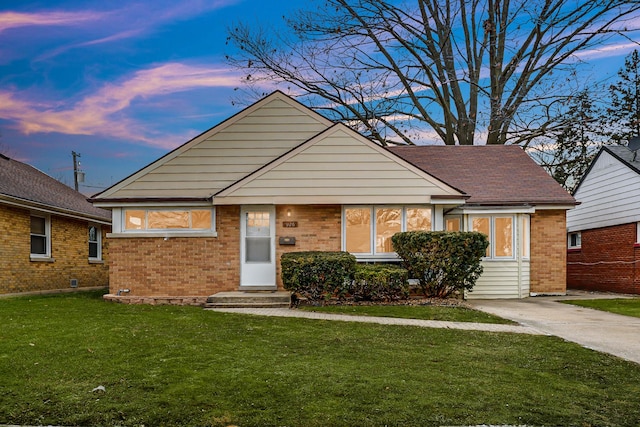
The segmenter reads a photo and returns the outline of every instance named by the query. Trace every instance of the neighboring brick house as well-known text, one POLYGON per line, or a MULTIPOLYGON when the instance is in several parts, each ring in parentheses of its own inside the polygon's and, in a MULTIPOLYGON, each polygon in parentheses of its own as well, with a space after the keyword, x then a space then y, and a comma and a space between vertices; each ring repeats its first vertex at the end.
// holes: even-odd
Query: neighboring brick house
POLYGON ((104 238, 111 229, 111 212, 92 206, 85 196, 30 166, 0 154, 0 294, 48 291, 64 289, 90 287, 108 287, 107 251, 104 238))
POLYGON ((574 196, 580 204, 576 209, 569 213, 567 218, 568 246, 567 284, 570 288, 640 294, 640 140, 630 141, 629 146, 605 146, 599 151, 574 192, 574 196))
POLYGON ((332 122, 277 91, 92 198, 94 205, 112 209, 113 233, 109 234, 111 294, 127 289, 125 300, 167 300, 177 303, 203 303, 208 296, 221 291, 282 289, 278 261, 284 252, 315 250, 347 250, 361 261, 398 261, 389 241, 394 233, 407 230, 479 230, 490 236, 491 244, 484 262, 484 273, 469 298, 520 298, 534 294, 565 293, 565 214, 576 202, 517 146, 433 146, 384 148, 342 124, 332 122))

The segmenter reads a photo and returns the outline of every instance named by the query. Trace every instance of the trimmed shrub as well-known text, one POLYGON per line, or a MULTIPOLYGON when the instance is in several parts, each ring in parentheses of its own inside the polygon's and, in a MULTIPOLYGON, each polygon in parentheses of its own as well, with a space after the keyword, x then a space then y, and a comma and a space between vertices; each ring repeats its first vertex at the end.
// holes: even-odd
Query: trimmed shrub
POLYGON ((434 232, 416 231, 396 233, 392 238, 393 247, 397 254, 401 257, 403 266, 409 271, 410 277, 418 280, 421 289, 425 296, 444 298, 457 291, 472 290, 483 269, 480 263, 485 254, 489 243, 487 238, 484 234, 477 232, 452 232, 438 231, 434 232))
POLYGON ((355 301, 388 301, 404 299, 408 298, 409 294, 408 274, 407 270, 399 266, 387 264, 358 264, 356 268, 354 279, 350 284, 348 292, 355 301))
POLYGON ((281 256, 281 271, 284 288, 308 299, 313 302, 327 300, 335 295, 342 297, 347 288, 345 284, 352 281, 356 263, 356 257, 346 252, 296 252, 286 253, 281 256))

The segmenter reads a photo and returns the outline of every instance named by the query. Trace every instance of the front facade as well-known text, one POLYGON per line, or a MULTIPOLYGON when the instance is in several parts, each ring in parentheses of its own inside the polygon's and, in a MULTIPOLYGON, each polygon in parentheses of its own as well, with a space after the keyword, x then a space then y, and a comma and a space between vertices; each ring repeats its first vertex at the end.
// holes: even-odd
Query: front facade
POLYGON ((611 146, 603 147, 594 160, 576 189, 575 197, 581 204, 568 215, 567 228, 567 283, 569 287, 579 289, 625 293, 640 294, 640 158, 637 153, 640 146, 633 145, 629 147, 621 146, 611 146))
POLYGON ((30 166, 0 155, 0 294, 39 292, 91 287, 108 287, 106 234, 111 231, 110 212, 92 206, 83 195, 30 166))
MULTIPOLYGON (((548 246, 548 242, 533 242, 531 228, 538 220, 543 225, 561 218, 560 244, 564 245, 564 214, 574 200, 567 194, 540 210, 524 199, 487 207, 475 202, 465 208, 474 196, 413 160, 413 155, 383 148, 343 125, 333 123, 278 91, 196 138, 93 198, 94 205, 112 209, 113 232, 109 234, 111 295, 131 301, 146 302, 202 303, 208 296, 221 291, 282 289, 279 260, 284 252, 314 250, 351 252, 362 262, 397 262, 390 239, 397 231, 418 230, 473 229, 484 231, 494 239, 486 264, 487 280, 468 296, 525 297, 536 290, 564 293, 564 258, 561 272, 551 279, 535 269, 537 245, 548 246), (559 218, 546 219, 554 211, 559 218)), ((514 146, 520 156, 526 153, 514 146)))

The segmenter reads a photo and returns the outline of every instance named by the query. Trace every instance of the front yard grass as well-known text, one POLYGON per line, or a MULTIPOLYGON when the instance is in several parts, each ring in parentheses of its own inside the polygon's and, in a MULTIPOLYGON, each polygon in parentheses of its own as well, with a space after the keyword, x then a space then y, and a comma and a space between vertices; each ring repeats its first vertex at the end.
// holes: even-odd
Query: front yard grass
POLYGON ((623 315, 636 317, 640 318, 640 298, 618 298, 616 299, 606 299, 584 300, 567 300, 562 302, 570 304, 614 313, 623 315))
POLYGON ((130 306, 103 302, 97 293, 0 299, 0 424, 135 426, 376 426, 387 425, 420 426, 499 424, 526 425, 635 426, 640 418, 640 366, 569 343, 554 337, 281 318, 274 318, 212 312, 195 307, 155 306, 130 306), (101 385, 106 391, 91 391, 101 385))
POLYGON ((499 324, 514 324, 515 322, 465 307, 459 306, 415 305, 328 305, 326 306, 304 306, 299 308, 304 310, 340 314, 371 316, 401 318, 444 321, 488 323, 499 324))

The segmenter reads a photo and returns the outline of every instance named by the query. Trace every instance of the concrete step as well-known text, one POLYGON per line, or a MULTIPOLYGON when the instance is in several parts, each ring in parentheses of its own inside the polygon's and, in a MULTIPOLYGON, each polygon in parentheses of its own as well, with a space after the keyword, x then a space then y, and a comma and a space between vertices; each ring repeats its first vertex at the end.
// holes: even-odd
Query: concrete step
POLYGON ((290 306, 290 293, 282 291, 267 291, 245 292, 237 291, 239 292, 222 292, 209 296, 204 307, 209 308, 286 308, 290 306))

